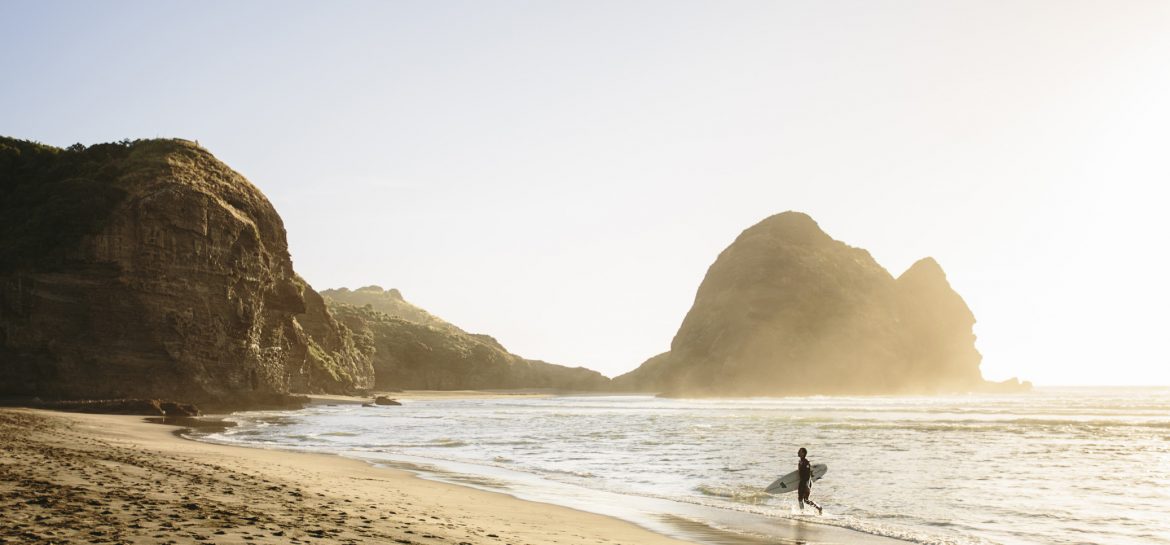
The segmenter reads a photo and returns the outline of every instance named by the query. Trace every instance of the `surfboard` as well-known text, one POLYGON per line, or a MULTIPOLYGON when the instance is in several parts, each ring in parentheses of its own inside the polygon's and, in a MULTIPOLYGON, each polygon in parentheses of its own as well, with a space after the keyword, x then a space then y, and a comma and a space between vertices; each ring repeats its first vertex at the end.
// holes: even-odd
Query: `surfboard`
MULTIPOLYGON (((799 483, 799 471, 794 471, 777 479, 766 488, 765 492, 771 494, 781 494, 798 490, 799 483)), ((826 464, 814 464, 811 466, 812 474, 812 481, 815 482, 824 476, 828 469, 826 464)))

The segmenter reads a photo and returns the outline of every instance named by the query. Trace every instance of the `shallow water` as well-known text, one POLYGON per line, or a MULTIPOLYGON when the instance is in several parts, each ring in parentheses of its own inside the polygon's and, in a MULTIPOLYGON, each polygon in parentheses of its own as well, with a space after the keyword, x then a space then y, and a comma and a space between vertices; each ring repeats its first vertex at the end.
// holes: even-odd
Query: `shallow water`
POLYGON ((620 509, 678 517, 750 535, 770 536, 766 520, 782 525, 793 519, 926 544, 1051 543, 1170 544, 1170 388, 1068 389, 1039 389, 1031 394, 934 397, 833 397, 715 400, 684 400, 634 396, 608 396, 404 401, 402 407, 316 406, 300 411, 238 413, 230 417, 240 425, 203 436, 206 440, 322 452, 425 466, 471 485, 621 516, 620 509), (828 463, 828 475, 814 486, 812 497, 826 508, 820 518, 796 510, 794 494, 771 496, 760 491, 775 478, 796 468, 796 448, 805 446, 813 463, 828 463))

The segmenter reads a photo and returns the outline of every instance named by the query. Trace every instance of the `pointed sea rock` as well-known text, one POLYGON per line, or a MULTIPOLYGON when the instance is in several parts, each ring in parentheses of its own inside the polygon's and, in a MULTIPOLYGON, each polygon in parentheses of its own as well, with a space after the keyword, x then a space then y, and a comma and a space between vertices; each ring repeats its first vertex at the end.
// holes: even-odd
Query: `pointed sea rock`
POLYGON ((865 394, 951 391, 978 388, 982 383, 971 327, 975 320, 960 296, 951 289, 940 267, 931 259, 922 260, 896 281, 868 252, 831 238, 806 213, 786 212, 768 218, 746 230, 712 263, 668 352, 653 357, 637 369, 613 380, 620 389, 664 392, 671 395, 746 395, 865 394))

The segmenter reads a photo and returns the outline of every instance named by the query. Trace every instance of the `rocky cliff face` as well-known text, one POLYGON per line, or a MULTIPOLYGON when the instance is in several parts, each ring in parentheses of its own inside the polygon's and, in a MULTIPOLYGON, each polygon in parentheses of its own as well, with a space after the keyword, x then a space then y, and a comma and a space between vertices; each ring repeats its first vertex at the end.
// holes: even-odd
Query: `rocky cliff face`
POLYGON ((373 347, 351 332, 346 326, 335 320, 323 297, 309 286, 303 292, 306 312, 296 315, 297 322, 303 327, 306 337, 305 372, 298 375, 300 380, 293 385, 293 391, 306 392, 354 393, 359 390, 370 389, 374 384, 373 347))
POLYGON ((606 389, 610 380, 599 373, 581 367, 571 368, 535 360, 528 360, 509 352, 491 336, 469 333, 405 301, 397 290, 383 290, 375 285, 355 290, 323 290, 332 314, 365 343, 373 346, 373 361, 377 389, 504 389, 537 388, 581 391, 606 389))
POLYGON ((258 188, 194 143, 178 140, 152 140, 59 149, 6 138, 0 140, 0 346, 0 395, 58 398, 159 397, 222 406, 252 406, 277 399, 292 390, 342 392, 373 385, 369 359, 344 341, 349 332, 331 319, 312 291, 292 270, 282 220, 258 188), (312 342, 301 320, 321 339, 312 342))
POLYGON ((699 288, 694 302, 667 352, 654 357, 634 371, 613 380, 616 388, 698 395, 754 395, 920 393, 977 389, 984 385, 979 369, 981 357, 974 347, 973 316, 960 296, 952 290, 941 268, 931 259, 923 259, 896 280, 864 250, 849 246, 828 236, 805 214, 788 212, 772 216, 743 232, 714 262, 699 288))
POLYGON ((946 390, 964 390, 983 384, 979 367, 982 357, 974 346, 975 336, 972 331, 976 319, 963 299, 951 288, 941 267, 932 258, 924 258, 914 264, 897 279, 896 291, 899 303, 898 311, 902 327, 909 339, 906 356, 908 373, 925 382, 946 390))

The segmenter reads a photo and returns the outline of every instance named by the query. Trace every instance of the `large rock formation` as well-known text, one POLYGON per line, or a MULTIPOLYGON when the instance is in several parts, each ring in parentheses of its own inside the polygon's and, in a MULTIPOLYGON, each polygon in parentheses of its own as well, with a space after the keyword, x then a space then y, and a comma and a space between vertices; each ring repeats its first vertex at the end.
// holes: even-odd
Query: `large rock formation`
POLYGON ((356 335, 360 343, 372 346, 377 389, 505 389, 536 388, 580 391, 606 389, 610 380, 599 373, 581 367, 571 368, 535 360, 528 360, 509 352, 493 338, 486 335, 469 333, 406 301, 397 290, 384 290, 376 285, 354 290, 343 289, 322 291, 333 315, 356 335))
POLYGON ((960 296, 952 290, 941 268, 931 259, 922 259, 896 280, 863 249, 851 247, 830 237, 806 214, 787 212, 770 217, 743 232, 714 262, 699 288, 694 302, 667 352, 654 357, 630 373, 614 379, 615 387, 629 390, 658 391, 681 395, 751 395, 929 393, 978 389, 985 386, 979 368, 981 357, 974 346, 973 315, 960 296))
POLYGON ((344 392, 373 386, 369 355, 356 349, 348 331, 333 320, 316 295, 293 271, 282 220, 259 189, 194 143, 180 140, 154 140, 72 147, 67 150, 6 138, 0 141, 0 395, 54 398, 165 398, 221 406, 251 406, 280 401, 290 390, 344 392))

